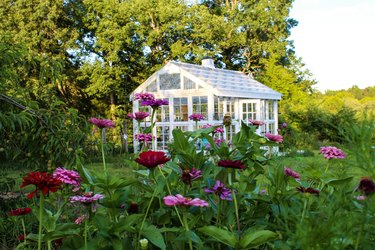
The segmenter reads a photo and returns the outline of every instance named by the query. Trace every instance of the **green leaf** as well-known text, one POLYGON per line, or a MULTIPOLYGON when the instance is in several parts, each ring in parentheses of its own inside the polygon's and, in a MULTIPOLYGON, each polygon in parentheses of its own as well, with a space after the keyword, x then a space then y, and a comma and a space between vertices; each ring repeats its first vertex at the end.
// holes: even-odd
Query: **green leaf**
POLYGON ((337 187, 341 185, 349 183, 353 178, 353 176, 349 176, 351 177, 347 177, 342 179, 332 179, 326 182, 326 184, 334 187, 337 187))
POLYGON ((153 244, 161 249, 166 249, 166 245, 165 244, 164 239, 159 229, 157 228, 153 225, 148 225, 150 226, 144 226, 141 233, 149 240, 150 240, 152 244, 153 244))
POLYGON ((237 242, 237 241, 236 237, 234 233, 217 227, 215 226, 207 226, 200 228, 197 230, 201 232, 204 234, 213 238, 217 241, 225 244, 233 248, 234 248, 237 242))
POLYGON ((240 249, 247 249, 255 247, 266 243, 269 241, 276 240, 274 239, 278 238, 278 234, 268 230, 263 230, 255 231, 251 230, 246 232, 245 232, 241 238, 241 239, 238 244, 240 249))
POLYGON ((83 165, 79 164, 78 163, 77 169, 80 174, 81 177, 85 182, 91 184, 89 185, 94 185, 94 183, 89 173, 85 167, 83 165))
POLYGON ((121 218, 117 224, 113 227, 113 231, 116 233, 122 233, 125 231, 130 232, 134 232, 134 230, 132 227, 133 225, 137 223, 142 219, 144 215, 142 214, 133 214, 123 218, 121 218))

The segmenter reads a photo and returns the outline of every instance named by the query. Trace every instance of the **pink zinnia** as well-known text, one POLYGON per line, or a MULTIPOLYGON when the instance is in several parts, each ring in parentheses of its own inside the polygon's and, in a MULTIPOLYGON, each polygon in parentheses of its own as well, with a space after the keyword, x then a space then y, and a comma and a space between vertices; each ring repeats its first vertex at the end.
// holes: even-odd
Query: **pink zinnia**
POLYGON ((196 121, 200 121, 205 119, 205 116, 201 114, 197 113, 193 113, 193 114, 189 116, 189 119, 198 122, 196 121))
POLYGON ((92 118, 91 117, 88 121, 93 124, 99 128, 111 128, 115 127, 115 123, 113 121, 106 119, 92 118))
POLYGON ((324 156, 324 158, 328 159, 335 158, 342 159, 346 157, 345 153, 341 150, 335 147, 329 146, 325 147, 321 147, 320 150, 320 151, 324 156))
POLYGON ((216 194, 221 198, 219 199, 226 200, 232 200, 231 191, 231 190, 224 185, 220 180, 216 180, 216 181, 215 185, 211 188, 206 188, 204 191, 207 193, 212 193, 216 194))
POLYGON ((182 195, 178 194, 176 196, 172 195, 167 196, 163 198, 164 204, 168 206, 192 206, 205 207, 209 205, 207 202, 198 198, 190 199, 192 198, 183 197, 182 195))
POLYGON ((148 143, 146 142, 152 141, 153 136, 151 135, 153 134, 135 134, 134 136, 136 140, 140 141, 138 142, 143 142, 148 143))
POLYGON ((132 113, 128 114, 128 117, 135 120, 140 121, 141 121, 150 115, 149 114, 148 112, 144 112, 140 111, 141 112, 135 112, 134 114, 132 113))
POLYGON ((53 176, 54 177, 59 180, 67 184, 75 186, 73 187, 77 187, 79 186, 82 179, 81 178, 78 172, 77 172, 73 170, 68 170, 64 168, 59 167, 54 171, 53 176))
POLYGON ((145 101, 148 100, 155 100, 155 98, 153 94, 149 93, 138 93, 134 94, 134 99, 137 100, 145 101))
POLYGON ((277 143, 281 143, 283 141, 283 137, 280 135, 275 134, 271 134, 268 132, 264 135, 271 141, 273 141, 277 143))
POLYGON ((190 170, 183 170, 182 173, 181 180, 186 184, 191 186, 192 181, 197 179, 201 177, 202 177, 201 170, 200 170, 193 168, 190 170))
POLYGON ((284 167, 284 173, 287 177, 288 176, 295 178, 297 180, 301 179, 300 178, 300 174, 294 171, 290 168, 286 167, 284 167))
POLYGON ((154 99, 156 100, 143 100, 141 103, 142 106, 150 106, 154 109, 156 109, 161 106, 165 105, 169 105, 169 104, 168 100, 158 99, 154 99))
POLYGON ((93 194, 93 192, 89 192, 79 196, 73 196, 70 198, 70 202, 72 203, 79 202, 85 204, 89 204, 104 198, 104 196, 100 194, 93 194))
POLYGON ((250 119, 249 122, 251 125, 258 127, 265 124, 263 121, 255 120, 250 119))

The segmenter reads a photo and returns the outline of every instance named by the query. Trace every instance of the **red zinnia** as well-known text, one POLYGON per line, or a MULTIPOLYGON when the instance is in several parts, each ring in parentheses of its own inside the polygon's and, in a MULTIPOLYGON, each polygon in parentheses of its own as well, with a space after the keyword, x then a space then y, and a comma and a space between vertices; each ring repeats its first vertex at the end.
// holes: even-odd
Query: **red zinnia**
POLYGON ((41 191, 43 195, 47 195, 50 191, 52 192, 56 192, 61 186, 62 182, 56 178, 51 174, 49 174, 45 172, 30 172, 27 176, 23 178, 23 182, 21 186, 20 187, 22 188, 31 184, 36 186, 35 190, 26 196, 30 199, 33 198, 33 197, 38 190, 40 190, 41 191))
POLYGON ((367 195, 371 194, 375 192, 375 182, 373 182, 371 178, 367 177, 362 177, 362 179, 361 179, 358 187, 357 190, 362 192, 366 194, 367 195))
POLYGON ((26 215, 30 213, 31 213, 32 209, 27 207, 25 208, 21 208, 13 210, 12 209, 9 213, 10 216, 15 216, 26 215))
POLYGON ((320 191, 312 188, 311 187, 305 188, 301 186, 299 187, 296 188, 296 189, 301 192, 304 193, 316 194, 319 195, 320 191))
POLYGON ((234 161, 232 160, 221 160, 218 162, 218 166, 227 168, 244 169, 247 167, 239 160, 234 161))
POLYGON ((159 165, 167 162, 171 159, 167 158, 164 152, 156 151, 145 151, 147 152, 142 152, 137 159, 135 159, 136 162, 150 169, 154 168, 159 165))

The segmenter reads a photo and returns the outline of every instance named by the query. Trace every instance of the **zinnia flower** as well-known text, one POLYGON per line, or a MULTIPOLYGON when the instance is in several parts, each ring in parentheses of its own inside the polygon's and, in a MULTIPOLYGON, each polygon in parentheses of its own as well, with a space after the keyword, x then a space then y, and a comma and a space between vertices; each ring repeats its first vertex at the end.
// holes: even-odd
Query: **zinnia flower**
POLYGON ((50 192, 57 192, 57 190, 61 188, 61 184, 62 182, 56 178, 51 174, 49 174, 45 172, 30 172, 27 177, 23 177, 23 181, 20 187, 22 188, 29 185, 35 185, 36 189, 26 196, 30 199, 40 190, 41 191, 43 195, 47 195, 50 192))
POLYGON ((99 128, 111 128, 115 127, 115 123, 113 121, 106 119, 92 118, 91 117, 88 121, 93 124, 99 128))
POLYGON ((325 147, 321 147, 320 150, 320 151, 324 156, 324 158, 328 159, 335 158, 342 159, 346 157, 345 153, 341 150, 335 147, 329 146, 325 147))
POLYGON ((286 167, 284 167, 284 173, 287 177, 288 176, 295 178, 297 180, 301 179, 300 178, 300 174, 294 171, 290 168, 286 167))
POLYGON ((182 174, 181 179, 184 183, 191 186, 192 181, 197 179, 201 177, 202 177, 201 172, 200 170, 193 168, 190 170, 183 170, 182 174))
POLYGON ((161 106, 166 105, 167 105, 169 104, 168 100, 158 99, 154 100, 143 100, 141 103, 142 106, 150 106, 154 109, 156 109, 161 106))
POLYGON ((218 166, 227 168, 244 169, 247 167, 239 160, 234 161, 232 160, 221 160, 218 162, 218 166))
POLYGON ((151 135, 153 134, 135 134, 134 136, 136 140, 140 141, 138 142, 143 142, 148 143, 146 142, 152 141, 153 136, 151 135))
POLYGON ((140 121, 141 121, 150 115, 149 114, 148 112, 144 112, 140 111, 141 112, 135 112, 134 114, 132 113, 128 114, 128 117, 135 120, 140 121))
POLYGON ((216 180, 216 181, 215 185, 211 188, 206 188, 204 191, 207 193, 212 193, 216 194, 221 198, 219 199, 226 200, 232 200, 231 194, 231 190, 224 185, 220 180, 216 180))
POLYGON ((67 184, 75 186, 73 187, 77 187, 81 184, 80 183, 82 180, 78 172, 77 172, 73 170, 68 170, 64 168, 59 167, 54 171, 53 176, 54 177, 59 180, 67 184))
POLYGON ((135 202, 131 202, 131 203, 127 211, 129 214, 134 214, 138 212, 138 204, 135 202))
POLYGON ((362 192, 366 194, 367 195, 371 194, 375 192, 375 184, 372 180, 372 179, 368 177, 365 177, 361 178, 359 185, 357 188, 357 190, 362 192))
POLYGON ((19 241, 23 242, 25 239, 25 234, 22 234, 17 237, 19 241))
POLYGON ((11 216, 15 216, 26 215, 32 212, 32 209, 28 207, 24 208, 21 208, 13 210, 12 210, 8 213, 10 217, 11 216))
POLYGON ((265 124, 263 121, 255 120, 250 119, 249 122, 251 125, 258 127, 265 124))
POLYGON ((137 159, 135 159, 136 162, 150 169, 152 169, 161 164, 163 164, 169 161, 170 159, 167 157, 166 156, 164 152, 158 151, 145 151, 147 152, 142 152, 137 159))
POLYGON ((283 122, 285 123, 282 123, 282 127, 285 128, 287 127, 287 123, 283 122))
POLYGON ((281 143, 283 141, 283 137, 280 135, 275 134, 271 134, 268 132, 264 135, 271 141, 273 141, 277 143, 281 143))
POLYGON ((150 100, 155 100, 155 98, 153 94, 149 93, 138 93, 134 94, 134 99, 137 100, 145 101, 150 100))
POLYGON ((189 119, 197 122, 205 119, 204 115, 198 113, 194 113, 188 117, 190 118, 189 119))
POLYGON ((176 196, 172 195, 167 196, 163 198, 164 204, 168 206, 178 206, 182 205, 183 206, 193 206, 204 207, 209 205, 207 202, 198 198, 190 199, 192 198, 183 197, 182 195, 178 194, 176 196))
POLYGON ((299 191, 303 193, 306 193, 315 194, 319 195, 320 191, 312 188, 311 187, 305 188, 301 186, 297 187, 296 189, 299 191))
POLYGON ((103 195, 99 194, 93 194, 93 192, 87 192, 82 195, 74 196, 70 197, 70 202, 73 203, 79 202, 85 204, 90 204, 100 199, 103 199, 104 197, 103 195))

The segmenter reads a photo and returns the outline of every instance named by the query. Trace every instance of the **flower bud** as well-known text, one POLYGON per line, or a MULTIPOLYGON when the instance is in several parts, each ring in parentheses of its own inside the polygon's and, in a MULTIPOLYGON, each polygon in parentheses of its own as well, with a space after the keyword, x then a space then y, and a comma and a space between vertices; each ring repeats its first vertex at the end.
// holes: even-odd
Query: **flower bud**
POLYGON ((144 239, 139 240, 140 246, 141 244, 141 249, 144 250, 146 250, 148 247, 148 240, 144 238, 144 239))
POLYGON ((227 127, 231 125, 232 123, 231 115, 229 114, 225 114, 223 120, 223 125, 227 127))

